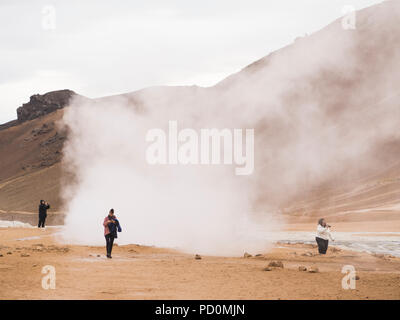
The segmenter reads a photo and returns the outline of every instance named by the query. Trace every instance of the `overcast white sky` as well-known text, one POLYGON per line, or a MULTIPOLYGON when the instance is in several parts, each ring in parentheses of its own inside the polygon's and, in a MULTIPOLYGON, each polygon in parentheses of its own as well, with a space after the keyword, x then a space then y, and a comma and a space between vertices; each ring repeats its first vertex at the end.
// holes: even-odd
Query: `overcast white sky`
POLYGON ((28 100, 32 94, 67 88, 89 97, 96 97, 134 91, 145 87, 157 85, 192 85, 209 86, 271 52, 292 42, 296 37, 319 30, 342 15, 342 8, 347 5, 353 5, 357 10, 381 2, 374 0, 209 0, 149 0, 143 1, 103 0, 69 1, 0 0, 0 124, 16 118, 16 108, 28 100))

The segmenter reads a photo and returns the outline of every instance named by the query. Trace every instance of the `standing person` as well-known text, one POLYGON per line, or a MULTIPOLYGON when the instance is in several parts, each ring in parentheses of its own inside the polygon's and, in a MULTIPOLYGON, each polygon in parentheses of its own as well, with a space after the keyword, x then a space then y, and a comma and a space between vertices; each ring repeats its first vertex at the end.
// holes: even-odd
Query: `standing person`
POLYGON ((47 201, 46 203, 44 200, 40 200, 39 209, 39 217, 38 228, 43 228, 45 227, 45 223, 47 215, 47 210, 50 209, 50 206, 47 201))
POLYGON ((120 232, 122 231, 119 222, 114 214, 114 209, 110 209, 108 216, 105 218, 103 223, 104 229, 104 233, 106 241, 106 246, 107 258, 111 259, 112 258, 111 254, 114 241, 115 238, 117 238, 117 231, 120 232))
POLYGON ((333 241, 335 240, 334 239, 331 234, 330 229, 330 225, 327 225, 327 224, 324 218, 320 218, 322 219, 319 219, 317 228, 316 241, 318 245, 318 248, 319 254, 326 254, 326 252, 328 248, 329 238, 333 241))

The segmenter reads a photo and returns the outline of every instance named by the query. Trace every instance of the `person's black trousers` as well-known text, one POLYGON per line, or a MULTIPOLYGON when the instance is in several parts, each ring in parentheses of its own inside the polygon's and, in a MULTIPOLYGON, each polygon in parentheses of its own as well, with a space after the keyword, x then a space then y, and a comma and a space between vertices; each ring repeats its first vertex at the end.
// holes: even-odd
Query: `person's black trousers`
POLYGON ((316 237, 316 241, 318 245, 318 250, 320 254, 326 254, 327 248, 328 250, 328 245, 329 241, 327 240, 321 239, 323 238, 316 237))
POLYGON ((45 226, 46 217, 44 216, 39 216, 38 228, 42 228, 40 227, 44 228, 45 226))
POLYGON ((107 256, 111 256, 112 249, 114 241, 114 237, 115 238, 113 234, 109 233, 110 234, 105 235, 106 242, 106 246, 107 256))

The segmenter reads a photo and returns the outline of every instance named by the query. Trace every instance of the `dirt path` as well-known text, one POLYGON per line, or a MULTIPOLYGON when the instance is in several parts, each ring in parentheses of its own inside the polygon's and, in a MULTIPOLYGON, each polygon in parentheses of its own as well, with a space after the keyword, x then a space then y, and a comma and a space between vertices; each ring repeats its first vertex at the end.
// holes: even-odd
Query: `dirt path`
POLYGON ((308 245, 277 245, 272 250, 250 258, 236 257, 213 257, 205 256, 200 260, 194 259, 194 255, 184 254, 170 250, 136 245, 119 246, 115 247, 112 260, 105 259, 103 247, 73 246, 60 244, 55 241, 53 235, 55 229, 40 230, 29 228, 0 228, 0 279, 0 299, 400 299, 400 258, 378 257, 362 253, 329 250, 326 257, 314 256, 316 249, 308 245), (341 284, 344 274, 341 273, 342 267, 347 264, 354 265, 360 278, 356 283, 356 290, 343 290, 341 284), (43 290, 41 283, 44 276, 41 272, 44 265, 54 266, 56 271, 56 290, 43 290), (285 269, 276 268, 271 271, 262 271, 271 260, 282 260, 285 269), (320 272, 316 273, 302 272, 297 269, 302 265, 308 267, 317 266, 320 272))

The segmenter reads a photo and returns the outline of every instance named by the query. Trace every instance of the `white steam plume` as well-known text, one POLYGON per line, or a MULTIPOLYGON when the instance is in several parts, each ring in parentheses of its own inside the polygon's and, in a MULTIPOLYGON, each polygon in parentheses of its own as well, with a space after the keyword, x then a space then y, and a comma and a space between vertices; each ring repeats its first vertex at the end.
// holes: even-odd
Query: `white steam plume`
POLYGON ((268 244, 262 239, 270 231, 282 227, 273 214, 323 184, 344 184, 365 175, 378 172, 399 159, 399 132, 400 112, 397 85, 400 81, 400 34, 397 22, 400 16, 400 2, 388 1, 373 10, 357 12, 357 30, 344 31, 339 20, 318 32, 268 56, 211 88, 185 87, 163 87, 146 89, 135 93, 90 101, 76 100, 65 112, 64 123, 69 129, 69 140, 65 147, 64 166, 76 176, 74 182, 68 182, 64 192, 67 214, 64 236, 80 243, 102 244, 101 223, 110 208, 114 207, 124 229, 121 241, 175 247, 191 252, 219 254, 241 254, 245 251, 264 250, 268 244), (180 128, 255 128, 255 173, 250 176, 234 176, 234 166, 149 166, 145 161, 145 135, 149 128, 167 128, 169 120, 177 120, 180 128))
MULTIPOLYGON (((264 250, 269 243, 257 237, 256 232, 260 225, 252 225, 248 218, 251 207, 250 189, 246 178, 234 175, 234 166, 214 165, 150 165, 146 163, 145 152, 148 144, 145 140, 147 130, 155 127, 166 129, 168 122, 157 114, 157 110, 143 114, 135 112, 134 108, 121 98, 114 98, 103 102, 94 103, 89 101, 78 100, 65 112, 64 121, 69 127, 69 140, 64 151, 65 155, 64 164, 74 173, 76 180, 65 192, 68 213, 66 218, 64 236, 67 240, 87 244, 103 244, 102 223, 110 208, 114 208, 123 228, 120 239, 123 243, 136 243, 177 248, 185 251, 212 254, 242 254, 245 250, 264 250)), ((187 120, 177 125, 183 130, 182 124, 195 126, 187 120)), ((269 223, 263 231, 267 231, 274 226, 269 223)))

